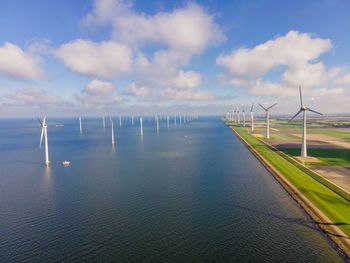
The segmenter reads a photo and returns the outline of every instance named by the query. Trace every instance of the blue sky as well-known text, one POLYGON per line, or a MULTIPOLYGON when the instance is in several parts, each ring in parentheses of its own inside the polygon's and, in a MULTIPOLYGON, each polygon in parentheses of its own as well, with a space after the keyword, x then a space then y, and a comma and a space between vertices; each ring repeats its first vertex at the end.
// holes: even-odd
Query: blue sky
POLYGON ((322 1, 274 1, 270 0, 248 1, 134 1, 103 0, 87 1, 1 0, 0 5, 0 117, 48 115, 59 116, 82 114, 88 115, 111 114, 141 114, 161 112, 188 112, 223 113, 234 104, 257 102, 267 103, 280 102, 275 112, 284 113, 296 110, 298 103, 297 85, 302 85, 306 102, 312 107, 324 112, 344 113, 350 111, 350 2, 346 0, 322 1))

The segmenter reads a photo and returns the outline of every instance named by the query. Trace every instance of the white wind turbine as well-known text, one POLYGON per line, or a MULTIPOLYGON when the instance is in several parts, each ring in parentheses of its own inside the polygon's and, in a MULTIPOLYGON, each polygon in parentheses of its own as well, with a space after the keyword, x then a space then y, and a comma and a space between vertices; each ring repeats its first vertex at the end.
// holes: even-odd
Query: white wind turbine
POLYGON ((122 127, 122 118, 120 114, 119 119, 120 127, 122 127))
POLYGON ((80 127, 80 133, 82 133, 82 120, 80 115, 79 119, 80 127))
POLYGON ((251 131, 254 132, 254 108, 253 110, 254 106, 254 104, 253 102, 250 110, 251 122, 251 131))
POLYGON ((159 117, 157 114, 156 119, 156 125, 157 133, 159 133, 159 117))
POLYGON ((167 120, 167 128, 169 128, 169 116, 168 114, 166 118, 167 120))
POLYGON ((111 122, 111 132, 112 142, 112 146, 116 145, 115 144, 114 135, 114 123, 112 119, 111 122))
POLYGON ((143 120, 141 116, 140 118, 140 132, 141 138, 143 135, 143 120))
POLYGON ((243 125, 245 128, 245 108, 244 104, 242 104, 242 109, 243 121, 243 125))
POLYGON ((134 116, 132 114, 131 118, 132 122, 132 127, 134 124, 134 116))
POLYGON ((240 111, 237 105, 236 107, 237 119, 237 123, 240 124, 240 111))
POLYGON ((268 139, 270 138, 269 127, 269 115, 270 109, 276 105, 278 103, 275 103, 269 107, 267 108, 266 108, 259 103, 260 106, 265 110, 266 114, 266 138, 268 139))
POLYGON ((102 116, 103 125, 103 129, 105 129, 105 118, 106 117, 102 116))
POLYGON ((320 113, 309 108, 303 105, 301 88, 299 85, 300 101, 300 105, 301 105, 299 110, 288 122, 292 121, 295 117, 297 117, 302 111, 303 113, 303 127, 302 142, 301 153, 301 157, 307 157, 307 153, 306 136, 306 111, 308 111, 313 112, 317 114, 322 115, 322 113, 320 113))
POLYGON ((48 166, 49 166, 49 162, 48 145, 47 131, 46 116, 45 118, 44 116, 43 121, 40 121, 39 117, 38 120, 42 128, 40 142, 40 148, 41 148, 43 137, 44 135, 45 137, 45 165, 48 166))

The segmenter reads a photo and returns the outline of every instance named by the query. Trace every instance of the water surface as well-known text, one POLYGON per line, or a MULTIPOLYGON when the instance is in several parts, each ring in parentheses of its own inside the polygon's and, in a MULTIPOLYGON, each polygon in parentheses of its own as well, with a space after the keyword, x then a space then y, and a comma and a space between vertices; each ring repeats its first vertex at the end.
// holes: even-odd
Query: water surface
POLYGON ((123 119, 123 126, 119 128, 119 119, 115 119, 116 146, 112 148, 110 125, 103 131, 101 119, 83 119, 83 134, 79 133, 78 119, 48 119, 48 135, 51 165, 48 169, 44 165, 44 151, 39 149, 40 127, 35 119, 22 119, 0 120, 0 262, 51 262, 113 261, 205 262, 214 261, 257 262, 334 262, 343 261, 334 247, 265 169, 225 125, 219 118, 203 118, 175 127, 172 120, 169 130, 163 118, 157 135, 154 118, 144 118, 144 137, 139 136, 139 124, 136 119, 133 127, 130 119, 123 119), (71 161, 71 167, 63 167, 59 164, 64 160, 71 161), (54 127, 59 123, 65 127, 54 127))

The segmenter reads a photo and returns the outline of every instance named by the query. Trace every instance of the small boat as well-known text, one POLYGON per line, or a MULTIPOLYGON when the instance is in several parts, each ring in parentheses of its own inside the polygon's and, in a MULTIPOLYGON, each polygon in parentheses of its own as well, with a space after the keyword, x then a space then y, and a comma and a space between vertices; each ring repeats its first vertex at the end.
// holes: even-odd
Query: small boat
POLYGON ((56 124, 56 127, 63 127, 65 125, 61 124, 56 124))
POLYGON ((70 165, 70 161, 63 161, 62 164, 62 166, 69 166, 70 165))
POLYGON ((184 135, 184 138, 188 138, 188 136, 186 135, 184 135))

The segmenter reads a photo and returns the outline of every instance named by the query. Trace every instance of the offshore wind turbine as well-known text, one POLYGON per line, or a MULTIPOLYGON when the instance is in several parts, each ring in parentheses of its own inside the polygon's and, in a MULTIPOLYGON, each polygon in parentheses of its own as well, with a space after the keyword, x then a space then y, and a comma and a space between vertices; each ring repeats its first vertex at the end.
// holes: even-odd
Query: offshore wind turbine
POLYGON ((114 135, 114 123, 112 119, 111 122, 111 128, 112 142, 112 146, 116 145, 115 144, 114 135))
POLYGON ((303 127, 302 142, 301 153, 301 157, 307 157, 307 153, 306 136, 306 111, 308 111, 313 112, 317 114, 322 115, 322 113, 320 113, 307 107, 304 105, 303 105, 301 88, 299 85, 300 101, 300 107, 299 111, 287 122, 293 121, 292 120, 296 117, 302 112, 303 112, 303 127))
POLYGON ((254 132, 254 104, 253 102, 250 110, 251 122, 251 131, 254 132))
POLYGON ((169 128, 169 116, 168 114, 166 118, 167 120, 167 128, 169 128))
POLYGON ((79 119, 80 127, 80 134, 82 134, 82 120, 80 115, 79 119))
POLYGON ((143 135, 143 120, 141 116, 140 118, 140 132, 141 138, 143 135))
POLYGON ((105 118, 106 117, 102 116, 103 128, 104 130, 105 128, 105 118))
POLYGON ((134 116, 132 114, 131 118, 132 122, 132 127, 134 124, 134 116))
POLYGON ((265 110, 266 114, 266 138, 268 139, 270 138, 269 127, 269 115, 270 109, 276 105, 278 103, 275 103, 269 107, 267 108, 266 108, 259 103, 260 106, 265 110))
POLYGON ((43 137, 44 135, 45 139, 45 165, 48 166, 49 166, 49 162, 48 145, 47 131, 46 116, 45 118, 44 116, 43 121, 40 121, 39 117, 38 120, 42 128, 40 142, 40 148, 41 148, 43 137))
POLYGON ((120 114, 119 119, 120 127, 122 127, 122 118, 120 114))
POLYGON ((156 123, 157 133, 159 133, 159 118, 160 117, 156 116, 156 123))
POLYGON ((176 115, 174 115, 174 124, 176 128, 176 115))

